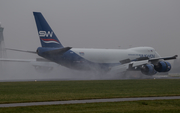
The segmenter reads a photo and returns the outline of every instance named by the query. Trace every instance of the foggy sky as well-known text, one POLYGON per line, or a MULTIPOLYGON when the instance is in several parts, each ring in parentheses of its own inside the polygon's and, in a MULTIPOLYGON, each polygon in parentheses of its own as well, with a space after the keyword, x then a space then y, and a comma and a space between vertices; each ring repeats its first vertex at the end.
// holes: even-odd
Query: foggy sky
MULTIPOLYGON (((34 20, 33 11, 41 12, 44 16, 59 39, 64 46, 76 47, 81 48, 108 48, 117 49, 119 45, 122 49, 125 48, 141 46, 150 46, 156 49, 161 56, 169 56, 177 54, 180 55, 180 9, 180 0, 0 0, 0 21, 4 29, 5 46, 8 48, 23 49, 27 50, 36 51, 37 47, 41 46, 38 36, 36 25, 34 20)), ((10 52, 7 54, 9 58, 33 58, 37 56, 23 53, 14 54, 18 52, 10 52)))

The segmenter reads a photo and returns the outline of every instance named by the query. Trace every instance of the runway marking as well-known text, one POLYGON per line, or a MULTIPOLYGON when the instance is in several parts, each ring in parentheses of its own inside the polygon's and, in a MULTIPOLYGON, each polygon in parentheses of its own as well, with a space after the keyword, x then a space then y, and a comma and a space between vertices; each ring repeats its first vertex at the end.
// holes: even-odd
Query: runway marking
POLYGON ((0 107, 15 107, 30 106, 46 105, 51 105, 66 104, 75 104, 86 103, 90 103, 105 102, 115 102, 128 101, 132 101, 147 100, 160 100, 175 99, 180 99, 180 96, 172 96, 168 97, 145 97, 129 98, 120 98, 104 99, 98 99, 82 100, 77 100, 61 101, 57 101, 41 102, 37 102, 21 103, 16 103, 4 104, 0 104, 0 107))

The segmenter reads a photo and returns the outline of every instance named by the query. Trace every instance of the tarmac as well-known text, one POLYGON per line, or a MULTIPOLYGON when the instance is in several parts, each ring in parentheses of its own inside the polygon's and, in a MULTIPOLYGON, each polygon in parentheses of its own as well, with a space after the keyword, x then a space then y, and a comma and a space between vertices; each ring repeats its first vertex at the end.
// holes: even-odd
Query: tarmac
POLYGON ((4 104, 0 104, 1 109, 3 107, 16 107, 31 106, 49 105, 55 105, 70 104, 76 104, 91 103, 107 102, 116 102, 129 101, 133 101, 148 100, 165 100, 176 99, 180 99, 180 96, 170 96, 168 97, 146 97, 130 98, 119 98, 103 99, 97 99, 81 100, 77 100, 61 101, 57 101, 41 102, 36 102, 20 103, 14 103, 4 104))

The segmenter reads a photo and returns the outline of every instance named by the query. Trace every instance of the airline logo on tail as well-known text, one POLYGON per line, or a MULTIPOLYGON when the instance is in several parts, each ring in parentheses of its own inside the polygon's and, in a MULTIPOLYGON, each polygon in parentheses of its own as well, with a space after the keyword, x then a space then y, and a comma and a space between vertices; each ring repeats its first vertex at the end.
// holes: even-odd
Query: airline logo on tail
POLYGON ((48 36, 52 37, 53 33, 53 30, 52 32, 48 31, 49 32, 43 31, 39 31, 39 36, 42 37, 50 37, 48 36))
MULTIPOLYGON (((49 31, 45 32, 47 31, 39 31, 39 36, 42 37, 52 37, 53 35, 53 31, 51 32, 49 31)), ((47 39, 39 38, 45 43, 55 43, 59 44, 59 42, 57 40, 53 39, 47 39)))

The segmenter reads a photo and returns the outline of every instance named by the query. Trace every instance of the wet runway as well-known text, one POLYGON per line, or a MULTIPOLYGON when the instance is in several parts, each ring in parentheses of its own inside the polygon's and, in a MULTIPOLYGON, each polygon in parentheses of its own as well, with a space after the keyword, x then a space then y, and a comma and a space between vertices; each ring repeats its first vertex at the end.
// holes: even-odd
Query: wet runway
POLYGON ((18 82, 33 81, 66 81, 81 80, 124 80, 139 79, 180 79, 180 76, 175 77, 171 76, 163 75, 165 76, 160 75, 162 76, 156 75, 152 76, 147 76, 143 78, 123 78, 125 79, 121 78, 122 79, 116 78, 117 79, 111 78, 97 79, 77 79, 79 78, 74 79, 70 78, 64 79, 58 79, 60 78, 54 79, 13 79, 11 80, 12 79, 5 80, 1 80, 0 78, 0 82, 18 82))
POLYGON ((42 102, 38 102, 22 103, 18 103, 4 104, 0 104, 0 107, 15 107, 30 106, 46 105, 52 105, 67 104, 74 104, 89 103, 105 102, 117 102, 128 101, 132 101, 147 100, 161 100, 176 99, 180 99, 180 96, 171 96, 169 97, 147 97, 131 98, 120 98, 104 99, 98 99, 82 100, 77 100, 61 101, 56 101, 42 102))

